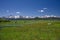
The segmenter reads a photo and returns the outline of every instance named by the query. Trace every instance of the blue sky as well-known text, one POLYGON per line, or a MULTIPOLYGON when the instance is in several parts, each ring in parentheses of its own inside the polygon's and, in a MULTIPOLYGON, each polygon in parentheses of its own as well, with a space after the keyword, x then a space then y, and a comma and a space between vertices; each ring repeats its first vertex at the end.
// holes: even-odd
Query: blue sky
POLYGON ((7 16, 12 15, 16 15, 29 16, 38 16, 49 15, 53 15, 60 16, 60 0, 0 0, 0 16, 7 16))

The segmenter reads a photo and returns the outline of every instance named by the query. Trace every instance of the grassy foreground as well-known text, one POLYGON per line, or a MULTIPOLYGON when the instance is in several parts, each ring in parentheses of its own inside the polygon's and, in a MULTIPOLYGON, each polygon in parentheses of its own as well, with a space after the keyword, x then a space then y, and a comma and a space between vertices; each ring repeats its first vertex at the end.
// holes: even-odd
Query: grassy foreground
POLYGON ((51 20, 18 20, 18 21, 4 22, 0 23, 0 26, 3 26, 1 27, 0 28, 0 40, 60 40, 60 21, 56 20, 55 21, 51 20))

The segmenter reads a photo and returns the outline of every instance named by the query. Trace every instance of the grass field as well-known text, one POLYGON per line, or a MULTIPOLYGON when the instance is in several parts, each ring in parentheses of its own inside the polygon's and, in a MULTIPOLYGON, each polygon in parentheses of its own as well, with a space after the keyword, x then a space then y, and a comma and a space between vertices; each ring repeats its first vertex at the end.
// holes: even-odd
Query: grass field
POLYGON ((58 20, 12 20, 9 22, 1 22, 0 25, 0 40, 60 40, 60 21, 58 20))

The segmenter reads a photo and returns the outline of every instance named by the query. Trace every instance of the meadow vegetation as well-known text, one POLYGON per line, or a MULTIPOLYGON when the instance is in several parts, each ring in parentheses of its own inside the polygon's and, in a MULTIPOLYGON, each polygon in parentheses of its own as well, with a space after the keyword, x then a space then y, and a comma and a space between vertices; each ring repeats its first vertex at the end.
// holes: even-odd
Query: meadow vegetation
POLYGON ((7 22, 0 22, 0 40, 60 40, 60 21, 58 20, 11 20, 7 22), (49 25, 49 23, 50 23, 50 24, 49 25))

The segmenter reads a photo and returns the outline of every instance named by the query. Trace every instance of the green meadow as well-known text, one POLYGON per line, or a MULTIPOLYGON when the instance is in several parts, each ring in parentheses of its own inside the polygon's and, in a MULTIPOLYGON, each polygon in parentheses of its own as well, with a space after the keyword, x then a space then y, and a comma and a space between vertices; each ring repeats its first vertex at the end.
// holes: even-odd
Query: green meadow
POLYGON ((0 40, 60 40, 60 20, 11 20, 8 22, 0 22, 0 40))

